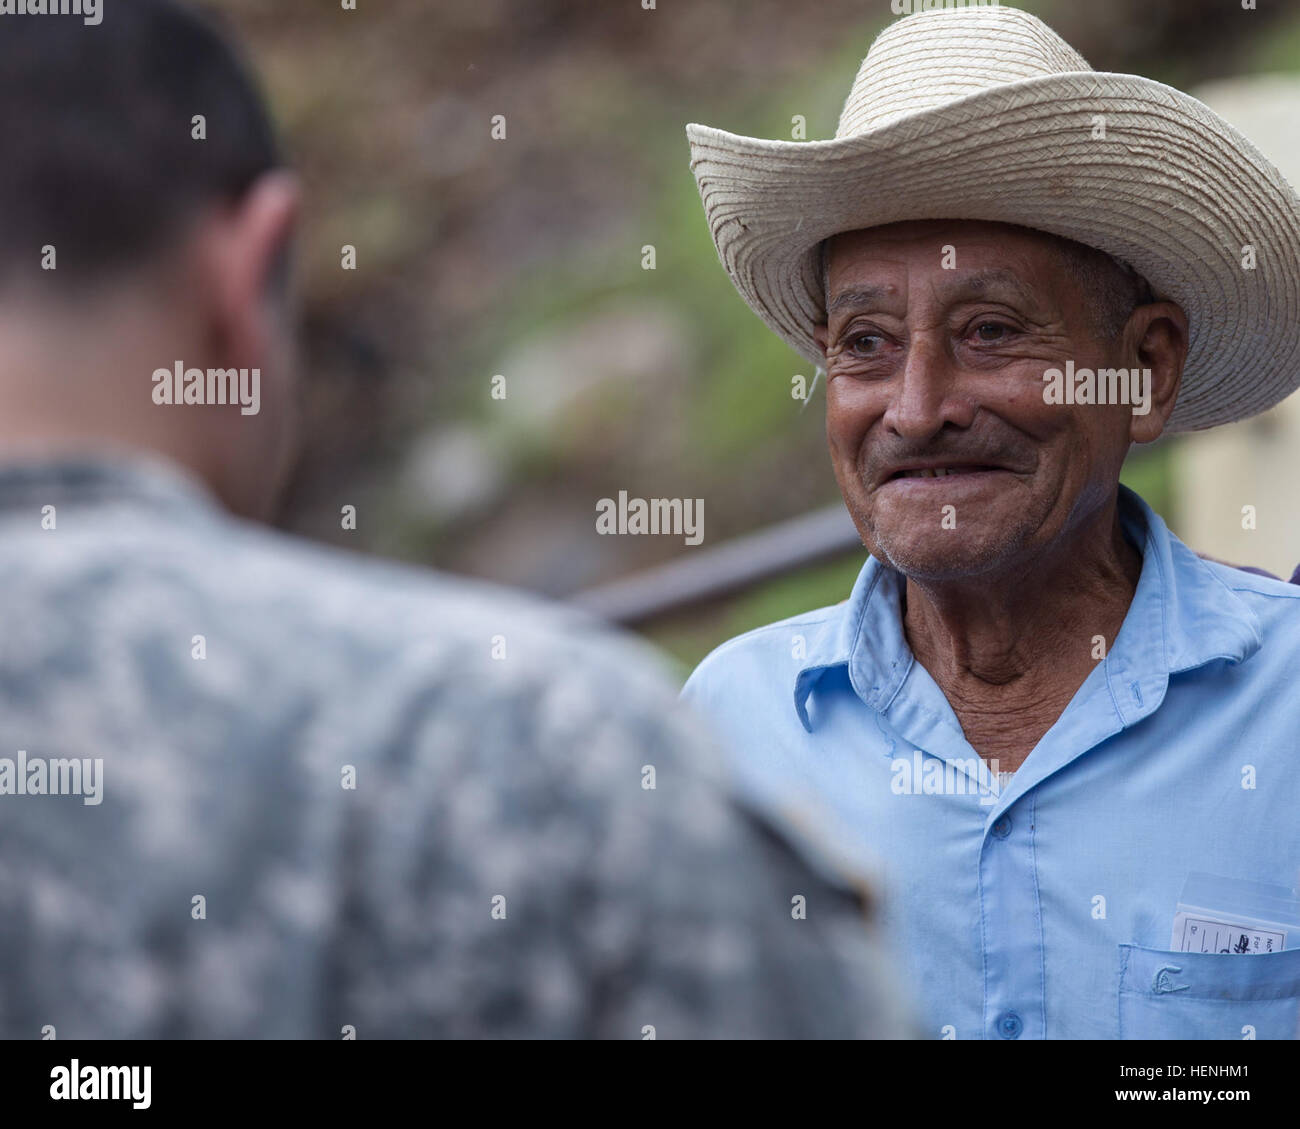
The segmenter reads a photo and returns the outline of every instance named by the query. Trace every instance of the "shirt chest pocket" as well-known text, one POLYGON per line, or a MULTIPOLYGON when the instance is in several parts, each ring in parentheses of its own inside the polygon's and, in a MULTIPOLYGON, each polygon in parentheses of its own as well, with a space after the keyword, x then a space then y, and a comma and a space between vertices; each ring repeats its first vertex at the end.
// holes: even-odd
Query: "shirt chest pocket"
POLYGON ((1243 955, 1170 951, 1125 944, 1119 946, 1119 1037, 1123 1039, 1295 1039, 1300 1037, 1300 949, 1268 954, 1243 955))

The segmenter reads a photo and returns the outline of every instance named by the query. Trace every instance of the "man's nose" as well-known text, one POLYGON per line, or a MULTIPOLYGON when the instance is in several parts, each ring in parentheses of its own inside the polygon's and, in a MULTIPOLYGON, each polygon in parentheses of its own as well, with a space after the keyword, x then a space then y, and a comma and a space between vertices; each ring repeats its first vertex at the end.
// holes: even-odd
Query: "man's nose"
POLYGON ((901 437, 914 442, 928 440, 946 425, 969 426, 973 406, 958 397, 959 375, 953 359, 942 343, 926 339, 914 339, 909 345, 905 360, 895 379, 894 395, 884 417, 884 424, 901 437))

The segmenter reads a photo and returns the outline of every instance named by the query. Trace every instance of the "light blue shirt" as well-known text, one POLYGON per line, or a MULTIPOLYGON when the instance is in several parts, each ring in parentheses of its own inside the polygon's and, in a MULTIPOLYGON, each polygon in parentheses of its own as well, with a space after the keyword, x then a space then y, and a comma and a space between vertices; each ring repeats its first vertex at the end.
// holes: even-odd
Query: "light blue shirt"
POLYGON ((1184 883, 1192 871, 1295 888, 1300 870, 1300 588, 1198 559, 1134 493, 1121 487, 1120 512, 1126 535, 1144 556, 1140 580, 1118 637, 1004 789, 965 738, 949 702, 906 644, 900 613, 904 577, 869 558, 847 602, 749 632, 720 646, 694 672, 683 693, 730 745, 742 786, 784 805, 794 818, 835 833, 845 858, 879 861, 899 975, 915 999, 926 1031, 937 1038, 1296 1038, 1300 1005, 1300 929, 1286 937, 1284 952, 1249 954, 1172 951, 1171 932, 1184 883))

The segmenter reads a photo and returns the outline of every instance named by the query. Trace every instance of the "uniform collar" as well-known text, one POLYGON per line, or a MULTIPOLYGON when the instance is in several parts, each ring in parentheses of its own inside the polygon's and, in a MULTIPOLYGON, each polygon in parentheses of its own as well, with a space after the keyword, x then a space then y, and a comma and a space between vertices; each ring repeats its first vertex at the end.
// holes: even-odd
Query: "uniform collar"
POLYGON ((98 503, 125 504, 218 516, 224 512, 218 498, 202 480, 178 464, 157 455, 134 450, 116 449, 88 453, 0 459, 0 510, 49 505, 98 503))
MULTIPOLYGON (((1103 665, 1121 725, 1130 726, 1153 711, 1163 698, 1170 674, 1193 669, 1215 660, 1242 662, 1261 647, 1260 624, 1252 611, 1211 568, 1170 532, 1162 519, 1132 490, 1119 486, 1119 514, 1126 533, 1143 554, 1142 570, 1132 603, 1103 665)), ((807 660, 795 676, 794 706, 803 727, 813 731, 808 701, 821 677, 834 668, 845 667, 855 692, 871 708, 884 713, 900 690, 915 660, 904 636, 901 614, 904 577, 870 557, 858 577, 849 599, 808 639, 807 660)))

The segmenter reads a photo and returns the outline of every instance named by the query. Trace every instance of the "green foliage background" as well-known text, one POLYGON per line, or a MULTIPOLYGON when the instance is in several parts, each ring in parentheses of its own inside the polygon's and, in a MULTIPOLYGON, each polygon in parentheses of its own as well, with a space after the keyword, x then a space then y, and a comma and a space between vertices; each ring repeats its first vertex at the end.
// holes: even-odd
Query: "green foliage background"
MULTIPOLYGON (((282 524, 312 536, 529 588, 559 598, 670 559, 684 550, 675 538, 601 538, 594 532, 594 502, 603 496, 704 497, 707 546, 835 501, 837 494, 824 449, 821 395, 804 409, 790 397, 790 378, 808 368, 754 317, 732 289, 714 255, 690 171, 683 125, 698 120, 752 136, 790 137, 792 115, 804 115, 810 138, 832 136, 842 100, 873 37, 893 17, 888 2, 750 0, 663 0, 649 13, 635 0, 441 0, 435 5, 360 5, 355 13, 311 0, 226 0, 216 5, 249 48, 266 84, 309 197, 302 242, 309 441, 282 524), (343 502, 359 505, 358 534, 341 535, 336 517, 343 502), (338 247, 356 244, 361 270, 339 272, 338 247), (499 112, 509 120, 508 141, 488 142, 489 120, 499 112), (509 411, 488 394, 495 373, 510 381, 509 411), (656 270, 641 270, 642 246, 656 248, 656 270)), ((1183 87, 1228 75, 1300 70, 1300 6, 1267 0, 1246 11, 1234 0, 1046 0, 1021 5, 1042 15, 1099 70, 1134 71, 1183 87)), ((687 668, 721 640, 751 627, 845 598, 863 559, 857 555, 788 575, 724 602, 648 625, 645 632, 687 668)), ((1168 446, 1131 460, 1124 477, 1178 529, 1168 446)))

